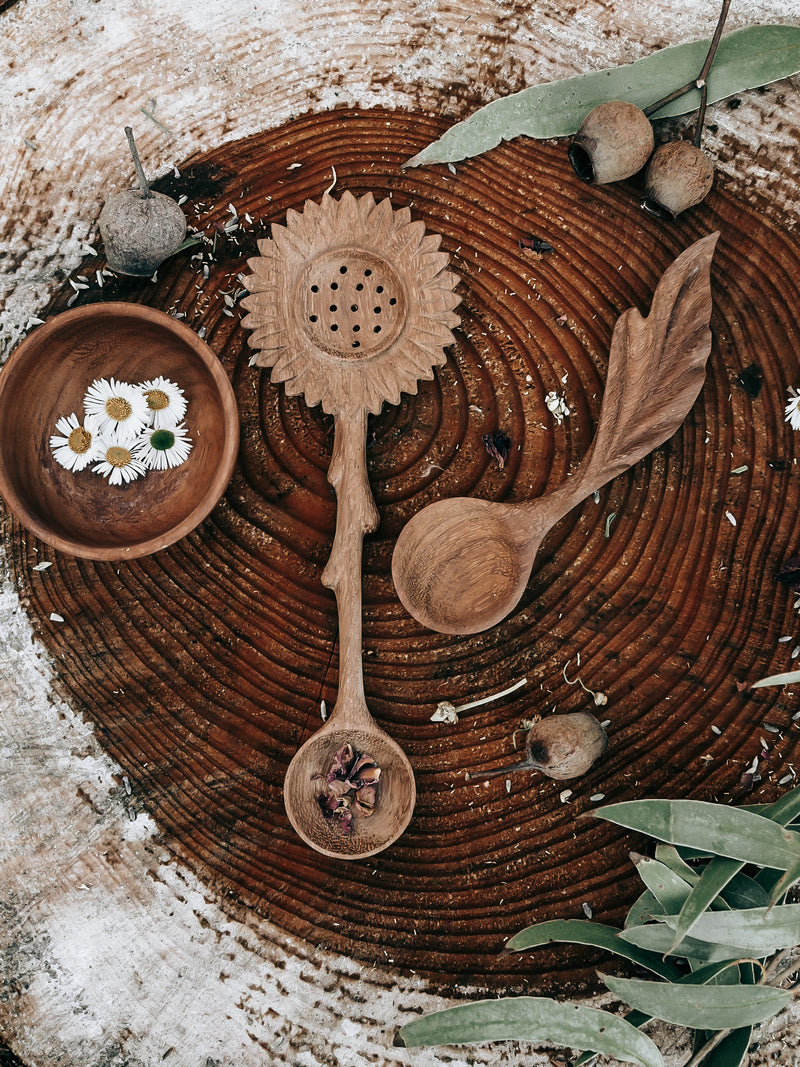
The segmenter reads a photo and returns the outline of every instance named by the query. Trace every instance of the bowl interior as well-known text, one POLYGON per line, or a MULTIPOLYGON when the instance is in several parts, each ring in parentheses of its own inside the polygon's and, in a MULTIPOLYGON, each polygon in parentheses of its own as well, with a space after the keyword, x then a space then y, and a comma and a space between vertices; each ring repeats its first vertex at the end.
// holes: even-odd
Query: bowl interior
POLYGON ((160 312, 133 304, 90 305, 55 317, 32 333, 14 352, 0 373, 0 493, 22 524, 51 546, 84 558, 113 559, 141 556, 175 542, 206 517, 227 487, 238 447, 238 418, 232 388, 214 353, 185 325, 160 312), (161 374, 183 388, 188 404, 185 421, 193 447, 185 464, 167 471, 152 471, 128 484, 113 486, 89 467, 77 473, 64 469, 56 460, 48 443, 59 418, 74 413, 83 419, 83 395, 94 379, 111 377, 137 384, 161 374))

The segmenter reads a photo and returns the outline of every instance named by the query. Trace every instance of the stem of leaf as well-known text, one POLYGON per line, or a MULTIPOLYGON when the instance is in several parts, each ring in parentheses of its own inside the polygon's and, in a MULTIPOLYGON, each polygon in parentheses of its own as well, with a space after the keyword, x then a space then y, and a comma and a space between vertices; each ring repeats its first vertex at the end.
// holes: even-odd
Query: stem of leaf
POLYGON ((710 1052, 721 1043, 721 1041, 731 1033, 730 1029, 726 1029, 717 1032, 697 1051, 687 1063, 684 1067, 698 1067, 710 1052))
POLYGON ((643 109, 645 114, 649 116, 656 113, 669 103, 694 89, 700 89, 701 99, 693 141, 694 146, 699 148, 704 124, 707 105, 707 78, 712 66, 730 6, 730 0, 723 0, 722 6, 715 31, 711 41, 707 55, 702 67, 697 77, 669 94, 665 97, 643 109))

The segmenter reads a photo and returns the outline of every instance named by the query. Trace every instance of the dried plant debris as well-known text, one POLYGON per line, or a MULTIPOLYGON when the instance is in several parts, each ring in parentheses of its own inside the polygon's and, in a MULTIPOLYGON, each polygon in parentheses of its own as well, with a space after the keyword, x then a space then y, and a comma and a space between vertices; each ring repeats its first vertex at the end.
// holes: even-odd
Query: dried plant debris
POLYGON ((489 456, 496 460, 499 467, 503 468, 508 457, 511 444, 509 437, 503 431, 495 431, 495 432, 484 434, 482 440, 486 451, 489 456))
POLYGON ((737 375, 736 380, 737 384, 743 389, 746 394, 752 398, 756 398, 760 393, 763 383, 763 372, 757 364, 751 363, 746 367, 737 375))
POLYGON ((348 742, 336 752, 328 772, 315 775, 314 780, 322 782, 323 786, 317 800, 324 818, 336 822, 342 833, 349 835, 354 831, 354 817, 368 817, 374 813, 381 770, 371 756, 359 752, 348 742))

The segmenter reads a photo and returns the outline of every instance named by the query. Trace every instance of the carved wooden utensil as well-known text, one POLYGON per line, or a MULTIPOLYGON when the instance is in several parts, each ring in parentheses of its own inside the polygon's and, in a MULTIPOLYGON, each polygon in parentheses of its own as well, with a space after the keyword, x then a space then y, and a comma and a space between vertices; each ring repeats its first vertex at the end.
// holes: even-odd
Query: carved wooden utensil
POLYGON ((392 573, 398 596, 411 615, 428 628, 453 635, 481 632, 500 621, 514 608, 525 590, 539 546, 551 528, 578 503, 644 457, 674 434, 692 406, 702 386, 711 343, 709 324, 711 311, 710 266, 718 236, 717 232, 694 243, 666 269, 655 291, 649 316, 645 319, 632 307, 619 316, 612 337, 607 380, 595 437, 587 457, 567 483, 540 499, 515 505, 463 497, 439 501, 424 508, 403 528, 393 552, 392 573))
POLYGON ((284 804, 296 832, 319 853, 341 858, 362 858, 380 851, 399 837, 411 819, 416 795, 414 775, 405 753, 373 720, 366 704, 363 681, 361 572, 363 536, 376 528, 379 518, 369 486, 366 465, 367 413, 378 414, 384 402, 399 403, 401 392, 416 393, 418 380, 433 378, 433 367, 446 361, 444 347, 454 341, 450 329, 460 321, 453 311, 460 299, 453 291, 458 278, 447 270, 448 255, 439 251, 440 235, 426 235, 423 222, 412 222, 409 208, 394 211, 388 198, 376 205, 371 193, 358 199, 346 191, 338 201, 326 194, 319 205, 307 200, 302 213, 289 210, 285 227, 273 225, 271 240, 259 241, 260 256, 248 262, 253 273, 245 282, 251 294, 242 303, 249 312, 243 323, 253 331, 248 343, 260 351, 250 362, 272 368, 271 380, 334 416, 334 446, 328 477, 337 495, 337 518, 333 547, 321 581, 336 594, 339 628, 339 684, 336 705, 327 723, 301 747, 291 762, 284 781, 284 804), (322 784, 338 750, 347 744, 376 761, 381 771, 373 815, 355 817, 351 834, 345 834, 338 819, 324 819, 319 802, 322 784))

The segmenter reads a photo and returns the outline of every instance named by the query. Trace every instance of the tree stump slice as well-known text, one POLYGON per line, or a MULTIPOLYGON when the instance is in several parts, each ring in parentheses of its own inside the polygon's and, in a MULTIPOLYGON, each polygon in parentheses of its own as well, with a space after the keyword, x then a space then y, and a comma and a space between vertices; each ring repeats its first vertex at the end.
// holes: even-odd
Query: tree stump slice
MULTIPOLYGON (((556 993, 593 990, 595 955, 561 948, 517 956, 500 954, 506 938, 534 920, 582 916, 585 902, 599 921, 619 922, 639 889, 627 852, 640 841, 588 816, 603 803, 646 796, 694 797, 736 804, 773 799, 800 752, 792 689, 740 690, 738 685, 790 667, 796 629, 791 594, 774 580, 782 561, 797 550, 795 523, 800 494, 794 470, 794 431, 782 420, 786 388, 799 382, 800 253, 791 234, 718 183, 706 203, 667 225, 642 214, 635 185, 589 188, 572 174, 564 144, 518 140, 458 166, 401 170, 401 164, 448 125, 422 112, 348 108, 310 115, 188 160, 155 188, 187 197, 186 214, 213 242, 165 262, 154 281, 121 278, 79 292, 77 303, 120 298, 163 309, 202 331, 234 385, 242 423, 240 454, 230 486, 210 518, 177 545, 125 565, 78 561, 37 542, 4 511, 3 538, 15 582, 56 668, 63 700, 85 717, 129 782, 131 803, 154 818, 166 845, 233 917, 244 908, 309 945, 325 946, 365 969, 388 963, 446 996, 462 988, 556 993), (335 500, 326 478, 332 444, 332 418, 271 384, 267 373, 253 367, 238 301, 256 240, 331 185, 335 194, 388 196, 438 234, 460 281, 462 323, 447 363, 413 395, 369 420, 368 469, 381 524, 364 542, 364 674, 369 709, 409 755, 419 787, 415 816, 402 838, 385 853, 355 864, 319 857, 292 832, 283 810, 280 784, 295 750, 320 726, 320 701, 332 706, 337 690, 336 608, 320 579, 334 533, 335 500), (560 485, 585 455, 597 420, 613 323, 632 304, 645 313, 662 270, 689 244, 716 229, 721 234, 712 269, 714 340, 705 387, 683 427, 667 444, 570 513, 546 539, 519 607, 495 629, 469 638, 439 636, 420 627, 402 610, 389 577, 392 547, 405 522, 424 505, 447 495, 522 502, 560 485), (608 695, 609 750, 587 776, 566 785, 527 773, 485 783, 464 774, 514 760, 513 732, 531 715, 592 707, 584 687, 608 695), (462 714, 456 727, 429 722, 438 700, 461 704, 503 689, 525 676, 529 683, 509 697, 462 714), (511 441, 503 468, 487 453, 481 437, 501 430, 511 441), (544 402, 551 391, 565 398, 570 414, 557 422, 544 402), (764 379, 755 397, 740 377, 754 364, 764 379), (521 247, 533 235, 553 246, 543 254, 521 247), (757 757, 760 779, 752 792, 743 776, 757 757)), ((77 302, 66 285, 51 304, 50 314, 77 302)))

